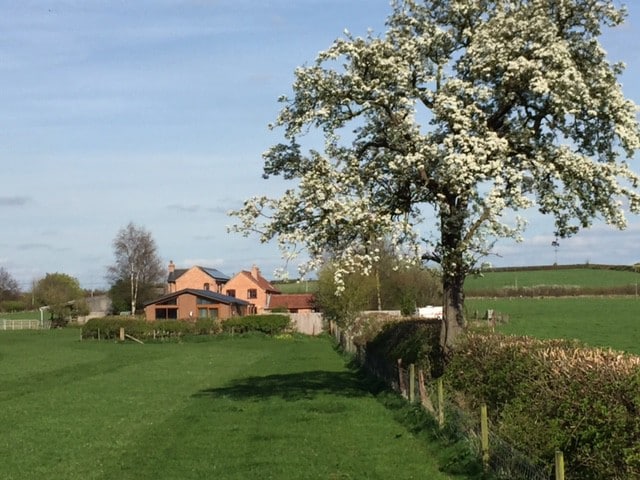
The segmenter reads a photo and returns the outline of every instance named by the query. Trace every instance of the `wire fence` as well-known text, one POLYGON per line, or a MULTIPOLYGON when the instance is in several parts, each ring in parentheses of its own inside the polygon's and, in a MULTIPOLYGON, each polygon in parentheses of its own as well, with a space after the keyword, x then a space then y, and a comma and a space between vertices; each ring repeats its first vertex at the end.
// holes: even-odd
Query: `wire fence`
POLYGON ((484 460, 486 468, 499 479, 520 480, 548 480, 553 478, 554 466, 532 458, 516 448, 512 443, 498 435, 487 420, 486 442, 483 446, 482 417, 481 412, 472 412, 460 406, 454 399, 454 394, 446 395, 443 389, 442 381, 427 381, 421 371, 409 365, 403 365, 400 359, 396 364, 367 353, 363 346, 356 346, 337 326, 331 325, 331 333, 344 351, 354 355, 359 363, 366 371, 382 381, 409 401, 421 403, 425 410, 434 416, 441 428, 451 434, 465 438, 474 453, 484 460))

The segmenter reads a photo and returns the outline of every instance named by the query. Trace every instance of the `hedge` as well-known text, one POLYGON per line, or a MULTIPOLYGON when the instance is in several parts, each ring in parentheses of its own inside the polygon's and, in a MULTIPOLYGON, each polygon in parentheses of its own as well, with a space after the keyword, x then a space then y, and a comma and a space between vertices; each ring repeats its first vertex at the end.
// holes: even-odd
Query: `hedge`
POLYGON ((366 343, 366 354, 383 359, 394 366, 398 358, 403 360, 403 364, 407 365, 412 363, 430 374, 432 378, 441 376, 444 368, 444 356, 440 343, 441 321, 414 318, 401 320, 385 324, 377 335, 371 340, 366 343))
POLYGON ((118 339, 120 328, 125 328, 126 333, 135 337, 139 337, 146 336, 150 330, 148 322, 139 319, 135 317, 119 316, 112 316, 108 317, 93 318, 87 321, 82 327, 82 338, 118 339))
POLYGON ((530 455, 551 465, 556 450, 562 450, 569 465, 572 478, 588 480, 640 478, 640 358, 608 350, 588 348, 576 342, 561 340, 539 340, 523 337, 471 334, 461 340, 449 365, 445 377, 452 389, 461 394, 467 404, 475 408, 485 402, 499 434, 530 455))
POLYGON ((121 327, 125 329, 125 333, 139 339, 148 338, 154 338, 179 337, 187 335, 213 335, 225 332, 244 333, 254 331, 262 332, 268 334, 276 334, 281 333, 289 327, 290 319, 285 315, 255 315, 243 317, 236 317, 222 321, 211 319, 199 319, 193 322, 178 320, 161 320, 150 322, 133 317, 115 316, 90 319, 82 328, 82 338, 118 339, 121 327))
POLYGON ((260 332, 272 335, 281 333, 290 327, 290 316, 274 314, 276 315, 255 315, 240 317, 236 317, 222 321, 222 328, 224 332, 237 333, 260 332))

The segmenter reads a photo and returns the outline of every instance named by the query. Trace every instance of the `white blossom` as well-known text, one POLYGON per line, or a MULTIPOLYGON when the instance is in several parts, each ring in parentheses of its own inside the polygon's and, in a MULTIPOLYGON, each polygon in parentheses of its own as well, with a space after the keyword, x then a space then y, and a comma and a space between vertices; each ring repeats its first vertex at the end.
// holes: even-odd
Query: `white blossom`
POLYGON ((299 181, 279 199, 251 198, 235 214, 240 221, 230 229, 246 234, 258 231, 263 242, 275 238, 289 257, 306 248, 310 259, 300 267, 303 273, 319 266, 329 253, 337 265, 336 283, 350 272, 369 272, 380 253, 370 246, 387 239, 410 261, 417 261, 424 246, 418 228, 424 229, 423 206, 434 209, 439 221, 430 227, 438 234, 430 247, 445 272, 445 290, 474 268, 479 259, 489 254, 497 237, 521 238, 525 222, 518 216, 504 214, 536 207, 555 218, 557 233, 569 236, 599 217, 618 228, 625 227, 624 207, 633 213, 640 212, 639 178, 622 158, 631 157, 640 146, 636 104, 624 97, 618 78, 623 65, 610 63, 598 41, 603 27, 619 25, 625 16, 612 0, 502 0, 487 2, 465 0, 394 0, 385 35, 356 38, 347 32, 310 65, 296 69, 292 96, 281 97, 283 107, 273 127, 283 127, 285 142, 265 152, 265 173, 299 181), (307 151, 298 143, 310 130, 325 134, 324 152, 307 151), (517 218, 509 225, 503 218, 517 218))

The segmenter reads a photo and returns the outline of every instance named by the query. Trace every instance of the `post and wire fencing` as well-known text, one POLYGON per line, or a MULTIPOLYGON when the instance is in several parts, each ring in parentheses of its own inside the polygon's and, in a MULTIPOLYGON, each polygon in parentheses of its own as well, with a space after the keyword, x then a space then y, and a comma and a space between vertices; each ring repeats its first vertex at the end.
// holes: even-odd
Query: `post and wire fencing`
POLYGON ((440 429, 465 438, 473 452, 482 460, 485 470, 493 473, 497 478, 527 480, 564 480, 565 474, 564 458, 562 452, 556 452, 555 461, 550 465, 530 457, 516 448, 507 440, 499 436, 492 427, 486 405, 482 405, 477 411, 470 411, 459 406, 454 400, 455 396, 454 392, 447 392, 442 377, 429 382, 424 372, 413 364, 405 365, 400 358, 394 363, 368 354, 363 346, 356 345, 337 325, 331 324, 331 334, 345 352, 354 355, 361 366, 370 374, 379 379, 411 403, 421 404, 422 408, 434 417, 440 429))

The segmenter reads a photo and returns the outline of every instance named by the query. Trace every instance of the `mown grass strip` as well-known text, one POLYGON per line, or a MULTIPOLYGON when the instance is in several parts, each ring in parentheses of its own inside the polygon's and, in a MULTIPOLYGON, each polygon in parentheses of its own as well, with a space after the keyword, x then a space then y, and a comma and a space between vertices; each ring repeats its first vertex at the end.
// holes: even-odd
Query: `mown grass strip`
POLYGON ((75 330, 45 332, 2 332, 0 343, 0 448, 4 453, 0 468, 1 479, 57 478, 62 479, 182 479, 208 478, 235 479, 257 478, 308 479, 469 478, 442 473, 441 445, 426 436, 422 428, 410 428, 398 418, 401 408, 392 408, 367 380, 348 367, 326 339, 302 338, 283 340, 260 337, 214 339, 208 342, 152 344, 80 341, 75 330))

